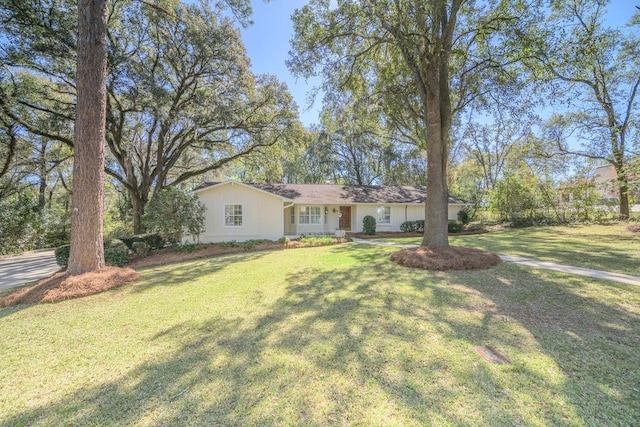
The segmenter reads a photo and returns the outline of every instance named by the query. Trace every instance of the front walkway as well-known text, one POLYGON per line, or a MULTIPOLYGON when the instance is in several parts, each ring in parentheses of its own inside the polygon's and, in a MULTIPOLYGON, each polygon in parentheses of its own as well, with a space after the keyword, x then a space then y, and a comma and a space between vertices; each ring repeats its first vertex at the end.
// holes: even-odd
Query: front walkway
MULTIPOLYGON (((531 267, 557 271, 569 274, 573 274, 598 279, 612 281, 632 285, 640 286, 640 277, 624 274, 603 271, 565 265, 519 257, 504 255, 499 255, 502 260, 507 262, 511 262, 531 267)), ((352 241, 356 243, 390 247, 407 248, 415 248, 419 245, 400 244, 391 242, 370 241, 366 239, 352 238, 352 241)))

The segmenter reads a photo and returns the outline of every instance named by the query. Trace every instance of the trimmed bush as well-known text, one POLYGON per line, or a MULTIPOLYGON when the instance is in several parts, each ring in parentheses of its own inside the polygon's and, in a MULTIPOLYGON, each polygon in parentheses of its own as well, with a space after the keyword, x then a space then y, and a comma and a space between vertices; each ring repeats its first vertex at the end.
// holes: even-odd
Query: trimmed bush
MULTIPOLYGON (((105 265, 123 267, 128 261, 128 249, 124 249, 121 247, 109 247, 106 241, 104 247, 105 265)), ((70 251, 70 245, 64 245, 56 248, 55 252, 56 262, 60 267, 67 269, 70 251)), ((121 245, 126 246, 122 241, 119 241, 121 245)), ((111 240, 117 240, 116 238, 111 240)))
POLYGON ((67 268, 70 251, 70 246, 68 243, 67 245, 63 245, 56 248, 55 253, 56 261, 59 266, 63 268, 67 268))
POLYGON ((448 232, 451 233, 458 233, 462 231, 464 227, 464 225, 461 221, 455 220, 452 220, 448 221, 448 232))
POLYGON ((400 229, 403 232, 413 232, 414 230, 414 222, 412 221, 406 221, 401 224, 400 229))
POLYGON ((107 247, 104 251, 105 260, 105 264, 111 266, 122 267, 127 264, 128 260, 128 249, 126 250, 116 247, 107 247))
POLYGON ((418 220, 416 221, 407 221, 401 224, 400 229, 403 232, 410 232, 423 233, 424 231, 424 220, 418 220))
POLYGON ((363 218, 363 233, 369 235, 374 235, 376 232, 376 219, 372 216, 368 215, 363 218))

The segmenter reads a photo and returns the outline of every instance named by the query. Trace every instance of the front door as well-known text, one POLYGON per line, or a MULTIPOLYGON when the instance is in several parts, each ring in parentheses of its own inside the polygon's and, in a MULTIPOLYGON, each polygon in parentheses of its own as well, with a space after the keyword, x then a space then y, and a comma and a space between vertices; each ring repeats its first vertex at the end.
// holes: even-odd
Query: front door
POLYGON ((351 207, 349 206, 340 206, 340 208, 339 229, 349 231, 351 230, 351 207))

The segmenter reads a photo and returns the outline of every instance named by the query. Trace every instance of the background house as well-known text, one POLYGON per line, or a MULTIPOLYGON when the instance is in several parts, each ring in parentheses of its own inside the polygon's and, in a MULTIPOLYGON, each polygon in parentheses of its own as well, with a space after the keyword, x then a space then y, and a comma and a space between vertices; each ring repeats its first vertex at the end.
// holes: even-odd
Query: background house
MULTIPOLYGON (((207 209, 204 233, 200 237, 201 242, 242 241, 256 239, 276 240, 284 236, 295 236, 311 234, 333 234, 338 230, 361 232, 364 216, 370 215, 377 219, 377 231, 399 231, 402 222, 425 219, 425 187, 399 186, 366 186, 323 184, 246 184, 233 181, 219 183, 205 183, 194 191, 207 209)), ((448 216, 451 221, 457 219, 457 213, 466 205, 465 201, 449 196, 448 216)))

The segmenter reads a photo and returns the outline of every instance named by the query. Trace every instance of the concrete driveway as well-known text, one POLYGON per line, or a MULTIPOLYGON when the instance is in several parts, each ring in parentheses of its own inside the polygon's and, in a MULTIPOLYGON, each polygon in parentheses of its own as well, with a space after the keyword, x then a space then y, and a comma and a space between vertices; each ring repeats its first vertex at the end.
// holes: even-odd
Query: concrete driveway
POLYGON ((45 250, 34 251, 15 256, 0 257, 0 291, 38 280, 49 276, 60 269, 56 262, 53 248, 45 250))

